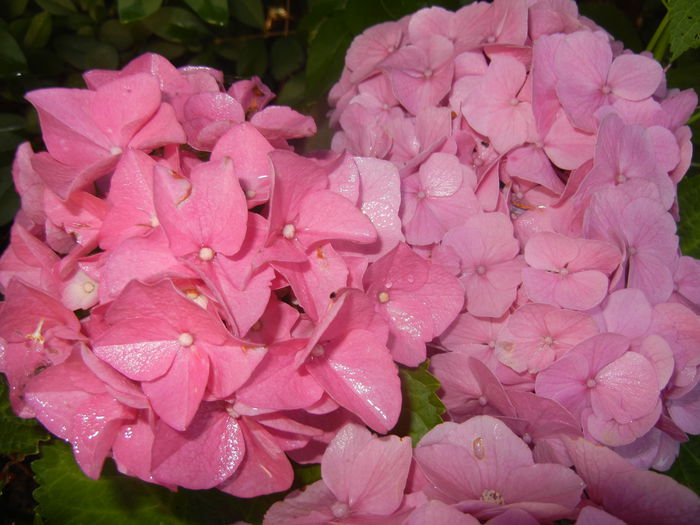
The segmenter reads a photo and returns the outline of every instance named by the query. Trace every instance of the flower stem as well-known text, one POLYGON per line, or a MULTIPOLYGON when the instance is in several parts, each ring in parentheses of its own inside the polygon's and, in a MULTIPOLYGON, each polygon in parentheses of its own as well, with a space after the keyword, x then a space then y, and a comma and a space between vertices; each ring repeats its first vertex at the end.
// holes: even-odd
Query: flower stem
POLYGON ((669 23, 670 17, 669 12, 667 12, 658 27, 651 39, 647 47, 647 51, 651 51, 655 59, 660 62, 663 58, 668 48, 670 40, 669 23))

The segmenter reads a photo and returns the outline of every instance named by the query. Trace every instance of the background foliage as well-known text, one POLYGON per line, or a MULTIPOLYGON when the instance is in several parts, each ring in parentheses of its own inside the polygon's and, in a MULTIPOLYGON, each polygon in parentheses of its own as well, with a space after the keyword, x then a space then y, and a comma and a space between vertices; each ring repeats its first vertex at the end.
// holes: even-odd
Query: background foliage
MULTIPOLYGON (((0 248, 7 244, 11 222, 20 203, 11 182, 11 165, 16 145, 29 139, 36 149, 43 149, 36 114, 22 96, 29 90, 52 86, 83 87, 81 73, 87 69, 120 67, 147 50, 160 53, 177 65, 195 64, 212 66, 225 71, 227 84, 239 78, 259 75, 278 95, 277 102, 314 115, 322 129, 306 146, 310 149, 329 147, 330 131, 322 128, 327 108, 324 97, 342 69, 345 52, 353 37, 370 25, 399 18, 431 4, 456 9, 469 2, 456 0, 431 1, 405 0, 1 0, 0 5, 0 248)), ((69 445, 50 437, 37 422, 17 419, 11 412, 4 383, 0 379, 0 517, 4 523, 173 523, 177 524, 230 523, 239 519, 259 523, 267 507, 283 494, 245 501, 214 491, 171 491, 119 475, 109 459, 99 482, 85 478, 75 464, 69 445)), ((667 69, 669 87, 700 89, 700 3, 696 0, 601 0, 579 2, 579 9, 636 52, 648 49, 667 69)), ((444 408, 435 393, 440 384, 423 368, 401 370, 405 409, 396 431, 415 441, 439 421, 444 408)), ((700 258, 700 168, 697 152, 690 172, 679 188, 681 246, 684 253, 700 258)), ((680 457, 669 473, 679 481, 700 492, 700 440, 694 439, 682 446, 680 457)), ((318 466, 296 468, 295 488, 319 478, 318 466)), ((696 113, 692 121, 696 153, 700 148, 700 116, 696 113)))

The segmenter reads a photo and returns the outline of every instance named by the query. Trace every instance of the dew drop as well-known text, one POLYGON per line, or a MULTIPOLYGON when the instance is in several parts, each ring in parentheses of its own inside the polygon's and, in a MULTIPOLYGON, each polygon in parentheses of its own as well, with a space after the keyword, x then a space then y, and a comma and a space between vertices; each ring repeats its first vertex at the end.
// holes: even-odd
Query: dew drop
POLYGON ((479 437, 474 439, 472 443, 472 447, 473 451, 475 457, 480 460, 484 458, 485 456, 484 442, 483 438, 479 437))

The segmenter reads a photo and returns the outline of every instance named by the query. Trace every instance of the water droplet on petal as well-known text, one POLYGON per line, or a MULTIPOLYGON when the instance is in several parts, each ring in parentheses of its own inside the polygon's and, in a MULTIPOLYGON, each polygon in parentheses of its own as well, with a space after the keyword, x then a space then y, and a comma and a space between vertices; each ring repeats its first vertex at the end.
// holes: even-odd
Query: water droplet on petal
POLYGON ((485 456, 484 440, 480 437, 477 438, 472 441, 472 446, 473 452, 475 457, 480 460, 484 458, 485 456))

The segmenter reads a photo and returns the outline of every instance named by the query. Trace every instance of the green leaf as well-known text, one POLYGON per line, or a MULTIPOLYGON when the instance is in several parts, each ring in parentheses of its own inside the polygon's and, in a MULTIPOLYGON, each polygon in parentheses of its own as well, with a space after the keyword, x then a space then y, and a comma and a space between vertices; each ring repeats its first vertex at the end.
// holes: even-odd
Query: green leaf
POLYGON ((293 37, 282 37, 274 40, 270 52, 270 70, 274 78, 279 81, 289 76, 302 66, 304 61, 304 52, 302 47, 297 39, 293 37))
POLYGON ((121 21, 125 23, 131 22, 145 18, 153 14, 160 9, 163 0, 118 0, 118 14, 121 21))
POLYGON ((207 28, 195 14, 190 11, 183 8, 173 7, 164 7, 157 11, 156 13, 145 19, 143 23, 155 34, 166 40, 178 43, 199 43, 203 37, 209 34, 207 28))
POLYGON ((632 21, 622 10, 612 3, 605 3, 598 1, 580 3, 578 6, 580 14, 589 17, 605 29, 618 40, 622 41, 626 48, 639 52, 643 50, 643 45, 637 30, 632 21))
POLYGON ((678 187, 678 197, 681 220, 678 226, 678 232, 680 239, 680 243, 682 254, 700 258, 700 177, 696 176, 686 176, 680 183, 678 187))
POLYGON ((127 51, 134 43, 134 39, 130 28, 134 26, 128 26, 115 19, 109 19, 100 26, 99 35, 100 40, 112 44, 119 52, 127 51))
POLYGON ((39 487, 34 492, 34 497, 38 504, 38 513, 49 524, 74 525, 82 524, 99 525, 125 524, 134 525, 166 524, 171 525, 209 525, 228 524, 241 520, 259 523, 263 514, 274 498, 238 499, 215 489, 204 491, 179 490, 174 493, 165 488, 122 475, 117 472, 112 461, 108 459, 100 479, 96 481, 86 477, 75 463, 70 445, 57 439, 53 444, 41 446, 42 457, 31 463, 39 487))
POLYGON ((689 441, 680 445, 680 450, 679 455, 671 469, 666 473, 682 484, 692 489, 695 493, 700 495, 700 435, 691 436, 689 441))
POLYGON ((294 478, 295 476, 294 486, 307 486, 321 479, 321 464, 314 464, 304 465, 294 464, 294 478))
POLYGON ((236 74, 241 77, 262 76, 267 69, 267 50, 265 41, 261 38, 244 41, 239 48, 239 57, 236 66, 236 74))
POLYGON ((671 61, 675 60, 688 49, 700 47, 700 8, 697 0, 669 0, 670 28, 671 61))
POLYGON ((10 33, 4 30, 0 30, 0 77, 16 77, 27 71, 27 61, 20 47, 10 33))
POLYGON ((399 374, 401 379, 403 400, 402 413, 396 428, 392 432, 401 435, 410 435, 414 446, 418 443, 421 438, 431 429, 442 422, 441 414, 445 412, 445 407, 435 392, 440 388, 440 383, 433 375, 428 372, 429 361, 426 361, 416 368, 399 367, 399 374))
POLYGON ((44 11, 33 17, 30 24, 24 39, 24 45, 28 48, 40 48, 45 46, 48 42, 50 38, 52 30, 52 22, 51 13, 44 11))
POLYGON ((77 12, 76 7, 72 0, 35 0, 40 7, 51 14, 62 16, 77 12))
POLYGON ((344 21, 341 14, 325 20, 320 26, 315 36, 310 42, 309 47, 306 71, 307 89, 307 99, 320 98, 339 77, 343 66, 345 53, 352 40, 352 35, 344 21))
POLYGON ((303 102, 306 88, 306 83, 305 76, 302 72, 293 76, 286 81, 281 88, 275 102, 276 104, 296 107, 303 102))
POLYGON ((227 22, 229 15, 227 0, 185 0, 188 5, 206 22, 211 24, 223 26, 227 22))
POLYGON ((239 21, 244 24, 261 30, 264 29, 264 24, 265 20, 263 6, 261 0, 231 0, 231 8, 233 16, 239 21))
POLYGON ((358 34, 368 27, 392 19, 391 15, 387 12, 382 3, 375 0, 353 0, 348 2, 345 11, 345 16, 346 22, 353 34, 358 34))
MULTIPOLYGON (((43 427, 34 419, 22 419, 15 416, 10 405, 7 386, 4 380, 0 380, 0 454, 24 457, 22 456, 36 454, 38 450, 38 442, 49 439, 49 435, 43 427)), ((3 170, 3 181, 5 183, 9 166, 3 170)))
POLYGON ((56 51, 60 57, 74 67, 82 71, 92 69, 116 69, 119 64, 119 57, 117 52, 113 45, 104 42, 100 42, 91 37, 76 35, 62 35, 54 40, 56 51))
POLYGON ((0 11, 4 20, 9 20, 18 17, 24 13, 29 0, 5 0, 0 7, 0 11))

